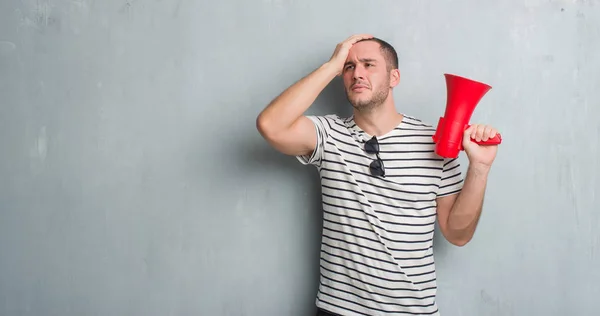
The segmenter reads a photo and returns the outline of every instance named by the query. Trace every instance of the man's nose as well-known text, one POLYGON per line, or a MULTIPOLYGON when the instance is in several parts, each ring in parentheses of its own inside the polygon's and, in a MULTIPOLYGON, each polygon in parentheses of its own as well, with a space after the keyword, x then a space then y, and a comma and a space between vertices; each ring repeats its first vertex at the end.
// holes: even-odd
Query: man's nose
POLYGON ((356 66, 353 73, 353 78, 356 79, 364 79, 364 74, 365 70, 364 67, 360 66, 356 66))

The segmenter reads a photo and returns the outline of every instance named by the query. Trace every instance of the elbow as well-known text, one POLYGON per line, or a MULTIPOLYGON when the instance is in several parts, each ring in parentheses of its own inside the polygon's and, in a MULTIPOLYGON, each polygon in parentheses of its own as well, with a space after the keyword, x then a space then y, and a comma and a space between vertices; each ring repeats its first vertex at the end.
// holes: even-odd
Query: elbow
POLYGON ((262 114, 262 113, 257 116, 255 124, 258 131, 261 135, 263 135, 265 131, 266 126, 265 120, 262 114))
POLYGON ((463 247, 467 245, 472 239, 474 234, 468 231, 456 231, 449 234, 446 239, 453 245, 459 247, 463 247))
POLYGON ((470 242, 471 238, 456 238, 454 239, 449 239, 448 241, 453 245, 459 247, 463 247, 467 245, 470 242))
POLYGON ((256 127, 258 131, 262 137, 267 138, 272 134, 268 121, 269 120, 265 117, 264 113, 262 113, 257 116, 256 121, 256 127))
POLYGON ((469 232, 464 230, 442 230, 443 234, 446 240, 451 244, 458 247, 463 247, 467 245, 472 239, 473 235, 469 232))
POLYGON ((273 123, 272 119, 268 118, 268 117, 261 113, 256 120, 256 127, 259 133, 262 137, 268 143, 273 146, 277 146, 280 141, 281 133, 273 123))

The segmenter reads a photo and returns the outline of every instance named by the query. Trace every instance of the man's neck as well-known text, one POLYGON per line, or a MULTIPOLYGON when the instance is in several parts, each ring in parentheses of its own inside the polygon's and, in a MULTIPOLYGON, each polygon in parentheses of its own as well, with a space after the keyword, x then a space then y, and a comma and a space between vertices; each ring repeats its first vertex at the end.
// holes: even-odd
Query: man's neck
POLYGON ((386 134, 398 126, 401 122, 403 118, 403 115, 397 112, 393 103, 393 101, 387 102, 379 106, 367 111, 362 111, 354 110, 354 120, 357 125, 369 135, 378 136, 386 134))

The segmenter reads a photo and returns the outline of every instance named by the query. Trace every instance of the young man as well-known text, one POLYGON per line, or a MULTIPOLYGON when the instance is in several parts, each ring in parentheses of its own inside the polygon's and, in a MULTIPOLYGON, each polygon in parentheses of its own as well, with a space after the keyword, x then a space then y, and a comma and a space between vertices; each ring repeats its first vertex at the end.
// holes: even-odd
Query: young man
POLYGON ((463 246, 470 241, 475 231, 481 211, 488 173, 496 154, 497 146, 480 146, 469 139, 484 140, 494 137, 497 132, 493 127, 475 124, 464 132, 463 143, 469 162, 464 182, 458 160, 443 158, 435 154, 432 136, 435 130, 432 126, 396 111, 392 90, 400 81, 397 53, 389 44, 368 34, 359 34, 339 43, 329 61, 287 89, 267 106, 257 118, 257 128, 269 144, 282 153, 294 156, 304 164, 312 164, 318 168, 321 179, 324 220, 320 265, 320 284, 316 302, 320 315, 439 315, 436 299, 436 275, 432 247, 435 221, 438 220, 442 234, 452 245, 463 246), (342 76, 347 97, 354 109, 352 117, 342 118, 336 115, 308 116, 303 115, 327 84, 338 75, 342 76))

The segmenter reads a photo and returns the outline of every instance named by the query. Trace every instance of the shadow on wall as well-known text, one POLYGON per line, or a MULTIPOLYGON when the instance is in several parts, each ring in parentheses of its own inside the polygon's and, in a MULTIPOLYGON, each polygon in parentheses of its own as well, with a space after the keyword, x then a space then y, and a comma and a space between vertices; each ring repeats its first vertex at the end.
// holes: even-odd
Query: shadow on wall
MULTIPOLYGON (((287 156, 275 150, 261 137, 254 123, 262 107, 252 117, 248 118, 253 124, 239 134, 243 137, 236 137, 236 144, 231 145, 239 152, 234 156, 240 158, 235 163, 246 172, 246 176, 251 178, 258 182, 264 182, 266 178, 274 177, 286 181, 299 183, 303 190, 297 193, 310 201, 311 208, 318 217, 319 232, 321 227, 322 214, 320 180, 316 167, 302 165, 295 157, 287 156)), ((307 110, 306 115, 324 115, 329 114, 350 115, 352 111, 344 92, 341 78, 335 78, 319 95, 312 106, 307 110)))
MULTIPOLYGON (((236 163, 240 169, 244 170, 246 178, 239 181, 255 181, 257 185, 272 192, 283 192, 282 187, 295 187, 297 191, 292 192, 292 200, 302 205, 291 205, 289 210, 282 211, 288 213, 298 213, 286 215, 296 218, 303 217, 300 222, 302 227, 296 238, 304 239, 294 244, 300 247, 292 251, 300 254, 301 262, 297 262, 296 271, 290 273, 302 276, 302 283, 295 286, 293 297, 295 302, 290 305, 290 314, 305 315, 315 315, 314 299, 319 282, 319 258, 323 215, 322 210, 320 180, 317 170, 314 166, 302 165, 296 158, 280 153, 273 148, 261 137, 254 124, 245 128, 232 146, 238 150, 236 163)), ((329 84, 306 113, 313 115, 323 115, 333 113, 339 114, 347 103, 340 81, 329 84)), ((275 194, 271 195, 273 199, 282 199, 275 194)), ((254 123, 255 117, 247 118, 254 123)), ((280 204, 272 203, 267 205, 280 204)))
MULTIPOLYGON (((207 132, 211 134, 211 144, 224 144, 207 148, 201 137, 196 140, 196 146, 188 159, 190 172, 187 177, 197 176, 206 190, 205 195, 228 197, 220 192, 225 188, 248 188, 248 195, 243 212, 245 218, 265 218, 269 220, 247 221, 255 226, 252 230, 261 231, 260 236, 267 243, 276 247, 285 242, 287 250, 277 260, 293 264, 279 271, 284 274, 283 280, 300 280, 279 293, 283 301, 290 297, 289 315, 311 315, 315 314, 314 299, 318 287, 319 269, 319 259, 322 224, 321 192, 319 176, 315 167, 302 165, 296 158, 280 153, 273 148, 260 136, 255 124, 256 117, 265 105, 265 100, 259 97, 249 96, 250 102, 262 102, 253 106, 254 110, 235 112, 245 117, 238 117, 226 133, 220 133, 216 130, 221 127, 214 123, 218 118, 210 117, 212 130, 207 132), (294 225, 294 230, 282 233, 280 227, 290 227, 294 225), (279 209, 287 203, 295 203, 287 209, 279 209)), ((311 109, 315 114, 336 113, 347 104, 340 82, 333 82, 322 93, 311 109)), ((235 217, 234 202, 227 201, 219 212, 219 216, 235 227, 241 219, 235 217)), ((262 262, 272 255, 265 247, 253 251, 255 262, 262 262)), ((245 239, 246 230, 231 232, 236 241, 245 239)), ((264 275, 249 276, 247 282, 270 277, 267 270, 264 275)), ((273 264, 264 261, 266 267, 273 264)), ((228 108, 232 106, 224 104, 223 108, 228 108)), ((225 102, 236 102, 234 99, 225 102)))
POLYGON ((447 256, 450 249, 454 246, 447 241, 443 235, 440 229, 438 222, 436 221, 435 225, 435 229, 433 241, 433 250, 436 262, 436 264, 442 265, 443 260, 439 259, 447 256))
MULTIPOLYGON (((308 174, 315 185, 310 188, 319 192, 315 195, 319 202, 319 210, 320 208, 320 190, 318 180, 318 175, 315 171, 314 167, 301 165, 295 158, 284 155, 278 152, 274 149, 262 138, 254 125, 252 125, 248 133, 243 133, 246 137, 238 138, 240 143, 233 147, 242 150, 239 163, 243 165, 245 170, 253 170, 253 173, 257 172, 285 172, 289 178, 291 182, 295 177, 308 174)), ((341 78, 335 78, 322 92, 317 98, 312 106, 307 110, 306 115, 318 115, 337 114, 341 116, 347 116, 352 114, 352 108, 348 101, 344 92, 343 84, 341 78)), ((254 122, 256 117, 252 117, 247 120, 254 122)), ((255 115, 259 114, 258 110, 255 115)))
POLYGON ((342 77, 336 77, 323 91, 319 96, 310 110, 311 114, 323 115, 328 114, 336 114, 342 117, 346 117, 352 115, 352 106, 349 102, 345 93, 342 77))
MULTIPOLYGON (((282 154, 270 146, 261 136, 255 126, 256 117, 265 105, 259 105, 257 111, 243 121, 249 123, 240 128, 227 147, 236 152, 221 153, 220 157, 229 157, 235 160, 225 164, 219 164, 233 166, 242 172, 231 173, 241 175, 237 180, 243 182, 250 182, 267 190, 276 191, 280 189, 269 187, 281 181, 285 182, 281 186, 299 186, 298 199, 309 201, 311 221, 316 225, 315 229, 319 229, 319 236, 322 225, 322 213, 320 180, 316 167, 302 165, 296 158, 282 154)), ((352 108, 347 99, 344 91, 342 79, 338 76, 321 92, 313 104, 307 111, 306 115, 318 115, 337 114, 341 116, 347 116, 352 114, 352 108)))

